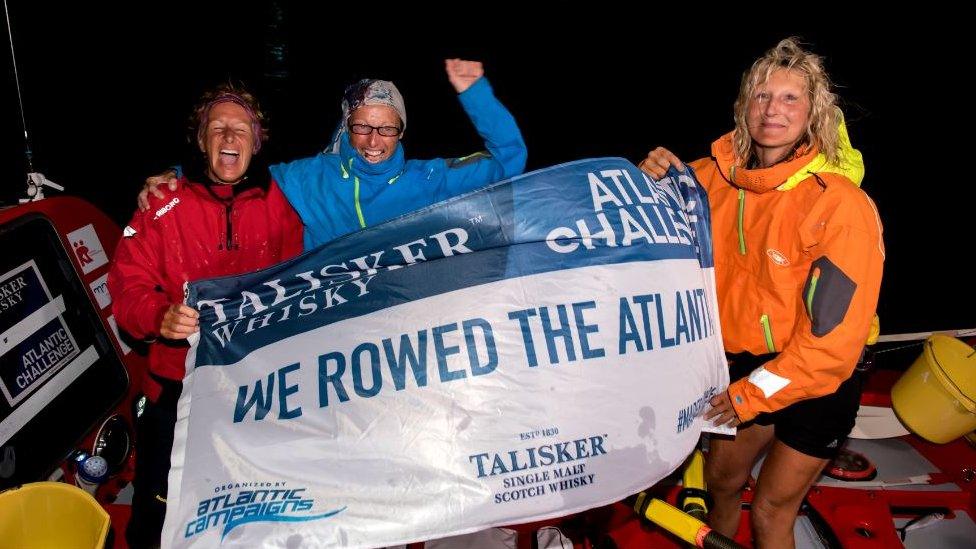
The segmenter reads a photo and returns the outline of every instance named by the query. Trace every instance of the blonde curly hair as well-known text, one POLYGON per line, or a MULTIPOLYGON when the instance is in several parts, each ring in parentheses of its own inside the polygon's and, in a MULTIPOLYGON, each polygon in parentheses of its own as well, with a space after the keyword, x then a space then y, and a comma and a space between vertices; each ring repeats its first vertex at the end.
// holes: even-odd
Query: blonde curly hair
POLYGON ((759 58, 743 76, 734 108, 735 129, 733 135, 733 142, 736 158, 741 165, 746 166, 753 154, 752 139, 747 127, 746 118, 749 103, 757 88, 767 82, 773 72, 779 69, 786 69, 805 76, 811 106, 809 120, 805 135, 800 141, 799 145, 812 145, 825 155, 829 163, 837 163, 839 159, 838 126, 843 116, 837 104, 837 95, 831 91, 831 82, 823 66, 823 58, 803 48, 798 38, 790 37, 781 41, 759 58))

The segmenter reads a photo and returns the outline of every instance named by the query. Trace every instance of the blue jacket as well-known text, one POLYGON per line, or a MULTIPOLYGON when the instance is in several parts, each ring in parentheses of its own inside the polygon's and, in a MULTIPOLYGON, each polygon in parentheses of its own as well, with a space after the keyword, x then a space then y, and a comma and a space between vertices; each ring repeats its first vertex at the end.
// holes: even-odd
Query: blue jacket
POLYGON ((398 143, 395 152, 389 159, 377 164, 368 164, 352 147, 346 134, 342 135, 339 154, 325 153, 283 164, 271 166, 271 174, 305 224, 304 246, 309 250, 341 236, 487 185, 523 173, 527 156, 526 145, 511 113, 498 101, 486 79, 482 78, 459 95, 460 102, 485 143, 489 153, 477 153, 463 158, 422 160, 405 160, 402 144, 398 143))

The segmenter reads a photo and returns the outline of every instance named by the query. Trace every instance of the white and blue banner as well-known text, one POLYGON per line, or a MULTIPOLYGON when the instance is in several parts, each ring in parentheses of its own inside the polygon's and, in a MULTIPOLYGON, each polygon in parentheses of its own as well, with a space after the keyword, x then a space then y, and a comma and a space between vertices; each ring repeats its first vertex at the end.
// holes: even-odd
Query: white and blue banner
POLYGON ((681 464, 698 440, 705 402, 729 383, 716 311, 707 197, 690 174, 675 172, 655 183, 622 158, 602 158, 569 163, 527 174, 344 237, 286 263, 249 275, 196 282, 189 286, 187 303, 201 311, 201 337, 189 354, 176 431, 164 539, 165 546, 376 547, 449 536, 496 526, 552 518, 612 502, 654 484, 681 464))

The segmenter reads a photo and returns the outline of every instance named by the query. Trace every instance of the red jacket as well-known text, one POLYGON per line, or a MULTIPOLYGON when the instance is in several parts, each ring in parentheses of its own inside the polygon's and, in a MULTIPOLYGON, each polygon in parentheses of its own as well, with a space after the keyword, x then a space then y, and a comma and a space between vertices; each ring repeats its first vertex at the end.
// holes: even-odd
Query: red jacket
MULTIPOLYGON (((206 278, 240 274, 264 268, 297 255, 302 251, 303 233, 301 221, 273 180, 265 190, 259 186, 235 189, 225 185, 205 186, 182 178, 178 189, 161 200, 151 196, 149 211, 136 213, 124 232, 109 272, 108 285, 113 301, 113 311, 119 326, 137 339, 157 338, 162 318, 168 305, 183 302, 185 282, 206 278)), ((149 350, 149 370, 155 375, 174 380, 183 380, 187 348, 184 342, 161 339, 152 343, 149 350)))

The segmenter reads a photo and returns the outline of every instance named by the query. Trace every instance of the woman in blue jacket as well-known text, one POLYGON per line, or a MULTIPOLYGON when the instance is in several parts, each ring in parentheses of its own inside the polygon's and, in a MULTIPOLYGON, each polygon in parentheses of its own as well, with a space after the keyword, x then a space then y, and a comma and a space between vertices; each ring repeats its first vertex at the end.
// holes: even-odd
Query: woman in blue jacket
MULTIPOLYGON (((311 249, 341 236, 452 197, 522 173, 527 159, 526 145, 512 114, 495 98, 480 62, 451 59, 444 61, 448 79, 458 93, 461 104, 484 141, 487 151, 453 159, 406 160, 401 140, 406 126, 406 114, 402 97, 391 81, 363 80, 348 87, 343 98, 343 116, 328 151, 315 156, 272 166, 271 174, 305 224, 305 250, 311 249)), ((147 191, 162 196, 155 184, 167 181, 175 191, 175 179, 164 177, 149 178, 146 189, 140 194, 140 206, 144 205, 147 191)))

